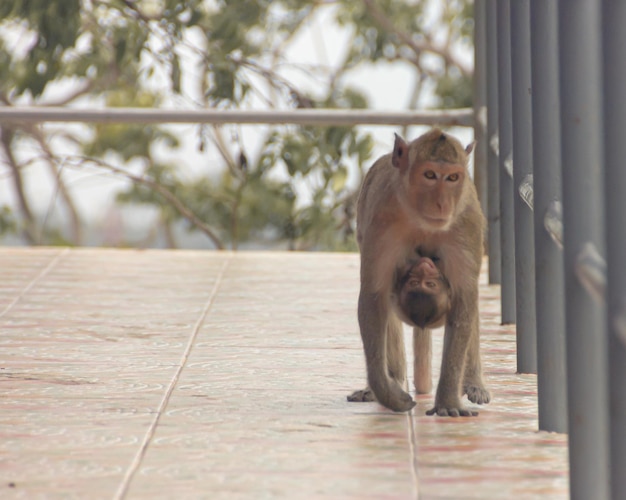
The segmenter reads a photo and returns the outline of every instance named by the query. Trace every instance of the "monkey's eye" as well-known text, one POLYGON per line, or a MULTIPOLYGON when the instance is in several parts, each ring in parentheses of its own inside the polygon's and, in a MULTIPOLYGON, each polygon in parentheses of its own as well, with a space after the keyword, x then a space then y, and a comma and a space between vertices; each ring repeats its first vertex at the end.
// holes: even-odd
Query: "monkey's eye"
POLYGON ((408 283, 409 287, 413 288, 411 289, 419 287, 420 283, 419 280, 414 279, 410 279, 408 283))
POLYGON ((458 181, 460 176, 459 175, 458 173, 454 173, 449 175, 446 180, 451 181, 449 182, 454 182, 458 181))
POLYGON ((430 170, 429 170, 424 173, 424 177, 425 177, 430 180, 432 180, 436 179, 436 175, 434 171, 430 170))
POLYGON ((436 282, 432 281, 426 281, 425 284, 426 287, 432 289, 437 287, 436 282))

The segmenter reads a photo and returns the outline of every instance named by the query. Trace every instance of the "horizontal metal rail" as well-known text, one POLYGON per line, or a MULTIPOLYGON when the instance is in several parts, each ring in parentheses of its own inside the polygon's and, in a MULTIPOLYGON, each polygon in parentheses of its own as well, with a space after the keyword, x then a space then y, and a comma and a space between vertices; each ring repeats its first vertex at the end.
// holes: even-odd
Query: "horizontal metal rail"
POLYGON ((199 123, 222 124, 286 124, 332 126, 375 125, 429 125, 474 127, 474 114, 472 108, 464 108, 452 110, 405 111, 382 111, 362 109, 304 109, 282 110, 230 110, 208 109, 190 110, 168 109, 136 108, 81 109, 65 107, 38 107, 9 106, 0 108, 0 123, 78 122, 93 123, 199 123))

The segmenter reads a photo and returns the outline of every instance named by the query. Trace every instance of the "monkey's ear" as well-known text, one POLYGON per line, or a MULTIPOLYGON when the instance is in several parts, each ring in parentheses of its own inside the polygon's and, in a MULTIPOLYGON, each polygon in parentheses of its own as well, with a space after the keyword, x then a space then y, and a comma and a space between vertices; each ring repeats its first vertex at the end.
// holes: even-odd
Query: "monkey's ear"
POLYGON ((392 164, 395 168, 399 168, 403 172, 408 166, 408 147, 405 141, 398 134, 394 134, 395 136, 394 147, 392 155, 392 164))
POLYGON ((466 146, 465 151, 468 156, 470 155, 474 148, 476 143, 476 141, 473 141, 473 142, 466 146))

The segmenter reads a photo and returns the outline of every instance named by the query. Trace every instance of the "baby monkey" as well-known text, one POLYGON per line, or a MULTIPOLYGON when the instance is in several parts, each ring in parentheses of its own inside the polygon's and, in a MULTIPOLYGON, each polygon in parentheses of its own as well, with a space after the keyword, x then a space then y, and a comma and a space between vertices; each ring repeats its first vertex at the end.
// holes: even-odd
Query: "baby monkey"
POLYGON ((451 305, 451 295, 449 283, 437 266, 439 258, 434 255, 430 257, 426 256, 418 249, 415 256, 407 261, 403 268, 398 270, 391 299, 396 312, 402 321, 409 325, 421 328, 435 328, 443 326, 451 305))

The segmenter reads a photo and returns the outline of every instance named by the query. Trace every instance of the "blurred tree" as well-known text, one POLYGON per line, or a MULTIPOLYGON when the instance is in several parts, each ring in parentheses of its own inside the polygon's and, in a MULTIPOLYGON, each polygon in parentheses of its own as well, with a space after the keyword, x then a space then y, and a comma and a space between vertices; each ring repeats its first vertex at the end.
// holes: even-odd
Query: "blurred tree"
MULTIPOLYGON (((0 102, 6 106, 21 104, 58 105, 101 103, 105 105, 157 107, 166 102, 213 108, 290 107, 367 108, 368 98, 344 82, 355 68, 382 62, 406 62, 415 70, 414 90, 406 107, 415 108, 425 92, 433 95, 435 107, 470 107, 472 67, 458 54, 471 47, 472 7, 471 0, 364 0, 360 2, 345 0, 15 0, 0 3, 0 102), (330 9, 334 21, 350 33, 344 59, 335 68, 303 66, 286 55, 294 41, 320 9, 330 9), (314 83, 317 93, 307 93, 288 76, 290 69, 314 83), (62 84, 71 89, 68 94, 50 91, 62 84)), ((162 127, 102 124, 89 126, 87 135, 45 126, 0 124, 0 153, 11 176, 17 202, 16 214, 0 213, 0 231, 18 226, 26 243, 35 244, 59 241, 35 218, 22 173, 35 161, 43 161, 50 171, 71 226, 68 243, 81 244, 83 223, 65 181, 64 169, 97 166, 132 179, 132 186, 118 195, 119 202, 148 204, 159 208, 159 220, 173 245, 172 225, 186 218, 191 230, 203 230, 216 247, 253 241, 266 245, 282 241, 291 249, 354 249, 353 225, 356 190, 347 183, 349 166, 355 166, 360 176, 370 157, 374 140, 354 127, 277 127, 266 132, 260 150, 252 154, 235 127, 198 126, 201 149, 214 143, 221 157, 222 176, 186 179, 177 167, 159 160, 154 147, 177 148, 180 139, 162 127), (59 137, 76 148, 74 155, 60 153, 59 137), (20 151, 25 142, 35 146, 36 154, 26 158, 20 151), (301 196, 300 185, 307 185, 309 196, 301 196)))

